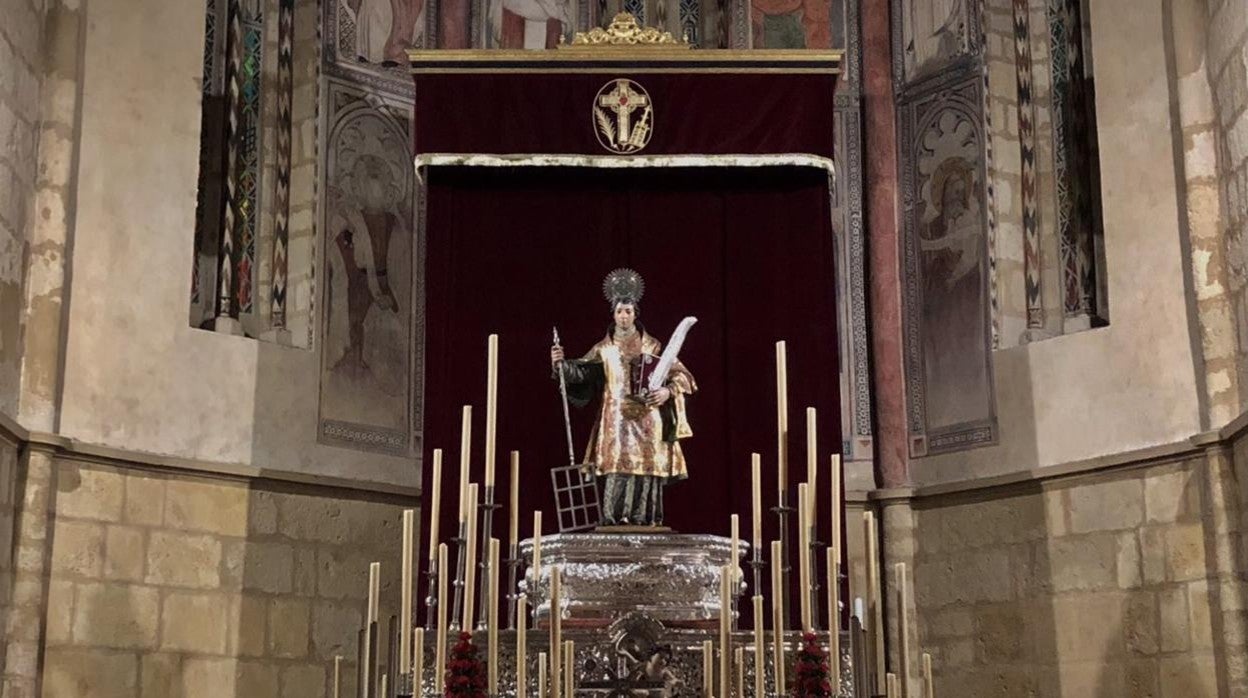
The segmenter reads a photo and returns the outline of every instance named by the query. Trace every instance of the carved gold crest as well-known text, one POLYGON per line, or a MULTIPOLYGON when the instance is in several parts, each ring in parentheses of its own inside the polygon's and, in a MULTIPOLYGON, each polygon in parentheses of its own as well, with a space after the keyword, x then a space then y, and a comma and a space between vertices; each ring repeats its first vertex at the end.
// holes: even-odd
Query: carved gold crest
POLYGON ((575 48, 615 46, 682 48, 691 48, 690 42, 677 40, 671 33, 652 27, 641 26, 633 14, 626 12, 617 13, 607 28, 597 27, 587 32, 576 32, 570 45, 575 48))
POLYGON ((650 140, 653 123, 653 104, 647 92, 637 83, 630 79, 620 78, 609 82, 600 89, 594 100, 593 111, 594 130, 601 145, 609 151, 619 154, 631 154, 643 150, 650 140))

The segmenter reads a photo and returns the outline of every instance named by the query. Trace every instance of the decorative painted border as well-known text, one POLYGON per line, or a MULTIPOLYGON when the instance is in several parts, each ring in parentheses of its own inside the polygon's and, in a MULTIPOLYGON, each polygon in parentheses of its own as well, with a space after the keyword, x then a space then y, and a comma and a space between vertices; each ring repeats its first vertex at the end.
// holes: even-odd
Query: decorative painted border
MULTIPOLYGON (((918 233, 913 214, 919 191, 915 142, 933 111, 953 109, 962 112, 977 129, 975 135, 983 142, 987 135, 983 128, 984 84, 979 61, 967 59, 929 80, 912 86, 898 101, 899 126, 899 167, 904 235, 903 240, 904 360, 911 457, 920 457, 996 444, 998 439, 997 418, 990 332, 985 334, 987 360, 984 367, 987 379, 990 414, 987 419, 934 430, 927 425, 926 394, 921 313, 922 301, 920 256, 918 252, 918 233)), ((977 168, 980 181, 987 182, 987 164, 982 159, 977 168)), ((992 326, 989 305, 984 303, 985 327, 992 326)), ((987 238, 987 186, 984 186, 985 234, 987 238)))
POLYGON ((278 5, 277 113, 276 136, 276 172, 274 237, 272 256, 272 275, 270 299, 270 322, 273 329, 286 329, 286 298, 288 274, 288 258, 292 145, 293 53, 294 0, 279 0, 278 5))
POLYGON ((1038 224, 1035 112, 1033 85, 1033 64, 1030 43, 1030 24, 1028 0, 1012 0, 1014 28, 1018 123, 1021 167, 1021 198, 1023 213, 1025 295, 1027 324, 1028 329, 1043 329, 1045 324, 1042 290, 1042 264, 1038 224))
MULTIPOLYGON (((999 230, 996 197, 995 176, 988 176, 985 181, 986 211, 988 226, 988 284, 992 350, 1001 348, 1001 310, 999 298, 997 256, 999 230)), ((983 99, 984 147, 985 168, 990 174, 994 172, 994 164, 993 125, 989 103, 990 91, 988 62, 984 60, 981 65, 983 99)), ((979 0, 977 5, 981 18, 985 10, 986 0, 979 0)), ((986 44, 985 30, 981 21, 981 41, 986 44)))
POLYGON ((862 142, 862 119, 860 105, 855 102, 843 107, 837 105, 835 121, 838 131, 836 144, 837 152, 846 153, 833 201, 834 228, 840 242, 837 252, 846 262, 839 264, 837 309, 840 325, 838 336, 840 354, 843 455, 848 460, 871 460, 873 456, 872 402, 871 398, 867 294, 865 275, 866 255, 863 216, 863 177, 862 148, 853 146, 862 142))

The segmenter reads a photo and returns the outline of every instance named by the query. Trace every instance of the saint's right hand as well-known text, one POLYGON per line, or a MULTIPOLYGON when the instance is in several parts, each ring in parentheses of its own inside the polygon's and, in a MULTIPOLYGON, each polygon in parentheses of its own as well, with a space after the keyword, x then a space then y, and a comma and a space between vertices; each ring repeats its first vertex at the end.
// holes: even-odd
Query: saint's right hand
POLYGON ((562 347, 558 345, 554 345, 551 349, 551 360, 552 366, 557 364, 564 359, 564 353, 562 347))

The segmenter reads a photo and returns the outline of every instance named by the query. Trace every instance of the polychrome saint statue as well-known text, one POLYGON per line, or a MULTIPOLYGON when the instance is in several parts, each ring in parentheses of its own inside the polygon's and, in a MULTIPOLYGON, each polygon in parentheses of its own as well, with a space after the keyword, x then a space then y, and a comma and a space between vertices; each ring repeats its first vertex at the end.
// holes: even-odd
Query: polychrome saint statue
POLYGON ((668 351, 637 322, 644 285, 636 271, 621 268, 606 276, 603 292, 610 304, 614 321, 604 337, 579 359, 565 359, 563 349, 556 343, 551 350, 552 369, 566 381, 568 401, 577 407, 588 405, 597 396, 599 413, 582 462, 587 471, 603 478, 602 525, 660 526, 663 522, 663 489, 667 485, 687 477, 687 467, 679 441, 693 435, 686 416, 686 397, 697 390, 693 377, 676 356, 688 328, 697 320, 687 317, 674 334, 668 351))

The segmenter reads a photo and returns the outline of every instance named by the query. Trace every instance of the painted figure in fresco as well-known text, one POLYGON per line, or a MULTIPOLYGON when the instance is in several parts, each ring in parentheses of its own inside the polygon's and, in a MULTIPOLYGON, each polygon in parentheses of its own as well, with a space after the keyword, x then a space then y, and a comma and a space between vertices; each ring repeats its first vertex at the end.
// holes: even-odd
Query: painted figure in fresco
POLYGON ((385 49, 393 24, 393 11, 391 0, 346 0, 355 20, 356 56, 362 62, 381 64, 387 60, 385 49))
POLYGON ((609 274, 603 287, 615 320, 605 336, 581 358, 565 360, 563 349, 558 344, 551 348, 552 370, 563 373, 571 403, 580 407, 599 397, 599 415, 590 437, 583 462, 605 480, 602 507, 603 525, 661 525, 663 521, 663 487, 687 476, 686 463, 678 440, 692 436, 685 409, 685 398, 697 390, 691 373, 677 360, 672 366, 663 387, 646 392, 645 381, 660 358, 662 347, 637 321, 643 285, 638 273, 623 268, 609 274))
POLYGON ((913 78, 940 66, 946 61, 962 52, 967 29, 965 22, 964 0, 912 0, 909 4, 909 39, 906 45, 907 77, 913 78))
POLYGON ((361 62, 391 66, 403 64, 406 60, 405 50, 413 47, 424 6, 424 0, 343 0, 355 21, 355 44, 356 58, 361 62))
POLYGON ((417 37, 423 34, 422 30, 424 21, 425 0, 391 0, 393 19, 391 31, 385 46, 385 55, 388 62, 394 62, 398 64, 407 64, 406 50, 417 46, 417 37))
POLYGON ((573 26, 571 0, 494 0, 494 11, 491 19, 494 42, 497 47, 507 49, 543 49, 556 47, 565 29, 573 26))
POLYGON ((369 370, 364 343, 366 322, 375 305, 379 311, 397 313, 398 304, 389 280, 388 264, 391 236, 402 226, 396 211, 403 194, 389 165, 377 155, 361 154, 353 162, 347 196, 338 196, 338 206, 343 209, 334 219, 338 227, 334 239, 346 278, 346 305, 348 325, 347 345, 333 367, 364 371, 369 370))
POLYGON ((923 319, 929 423, 944 426, 966 422, 982 414, 984 407, 973 403, 974 399, 987 394, 985 367, 987 360, 984 280, 982 275, 984 235, 976 189, 974 165, 962 156, 945 158, 935 169, 930 180, 929 196, 934 210, 929 213, 926 200, 919 203, 920 239, 924 282, 923 319))
POLYGON ((830 2, 816 0, 755 0, 750 4, 754 48, 831 48, 831 31, 830 2))

